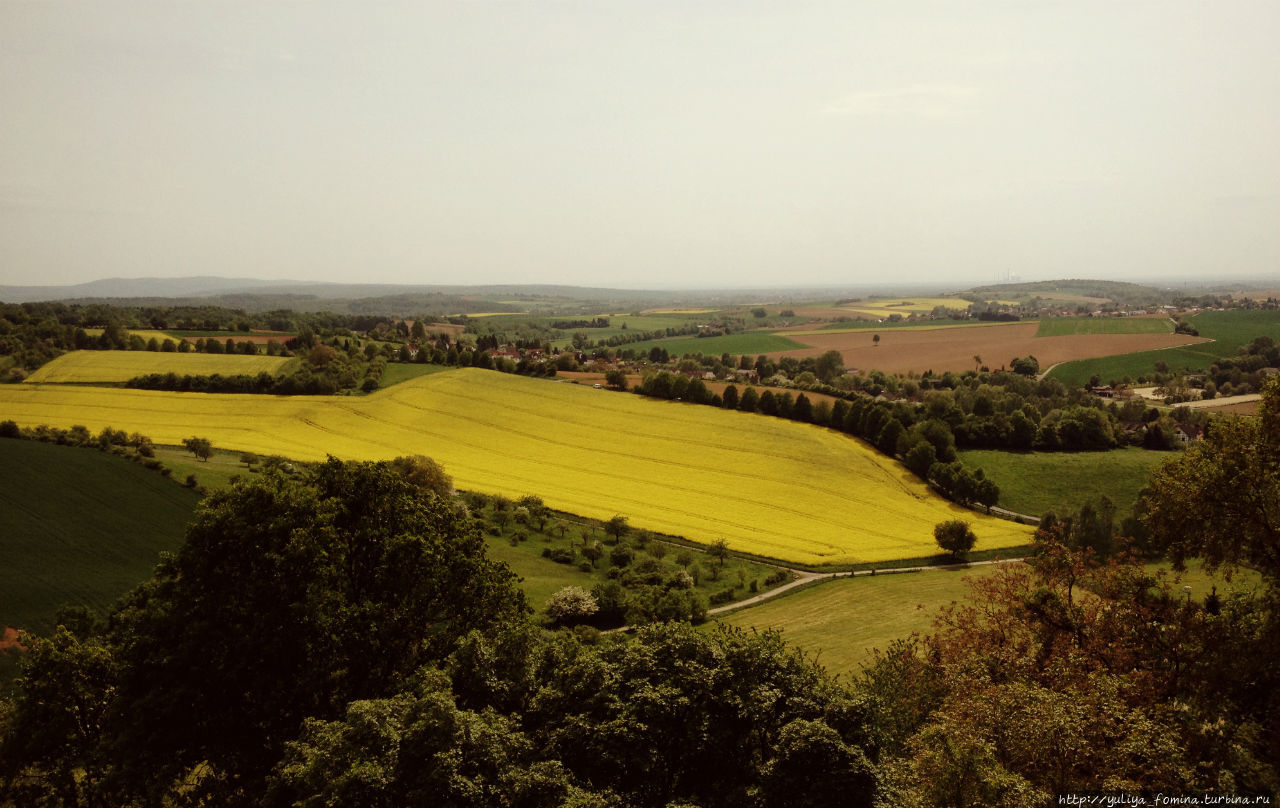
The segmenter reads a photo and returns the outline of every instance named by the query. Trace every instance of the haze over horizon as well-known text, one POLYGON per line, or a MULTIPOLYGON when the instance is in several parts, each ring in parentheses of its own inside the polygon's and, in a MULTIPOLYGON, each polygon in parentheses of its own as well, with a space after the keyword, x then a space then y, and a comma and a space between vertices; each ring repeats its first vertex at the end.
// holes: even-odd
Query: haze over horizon
POLYGON ((858 4, 832 2, 608 5, 577 0, 542 5, 492 1, 389 4, 15 0, 0 5, 0 285, 65 285, 105 278, 212 276, 335 282, 459 284, 537 283, 646 289, 946 283, 969 287, 1012 274, 1026 280, 1076 277, 1199 281, 1280 276, 1280 5, 1265 1, 1041 4, 999 2, 858 4))

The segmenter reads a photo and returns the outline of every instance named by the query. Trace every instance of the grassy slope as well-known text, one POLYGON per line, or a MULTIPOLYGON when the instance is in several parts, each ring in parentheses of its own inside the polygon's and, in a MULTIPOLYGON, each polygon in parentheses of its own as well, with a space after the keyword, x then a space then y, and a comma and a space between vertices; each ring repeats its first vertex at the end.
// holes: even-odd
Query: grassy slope
POLYGON ((1147 318, 1133 317, 1125 318, 1105 317, 1093 318, 1049 318, 1041 320, 1036 336, 1041 337, 1106 334, 1146 334, 1151 333, 1162 334, 1173 333, 1175 327, 1168 318, 1147 318))
POLYGON ((1026 454, 991 450, 967 450, 959 453, 961 460, 970 467, 981 468, 1000 488, 1000 507, 1038 517, 1051 510, 1059 514, 1073 512, 1086 502, 1100 502, 1103 496, 1109 497, 1120 515, 1127 515, 1153 469, 1167 460, 1177 457, 1178 452, 1158 452, 1132 447, 1108 452, 1035 452, 1026 454))
POLYGON ((1171 371, 1203 371, 1220 358, 1235 356, 1240 348, 1259 336, 1269 336, 1280 341, 1280 310, 1233 311, 1199 313, 1192 320, 1200 335, 1215 341, 1183 347, 1142 352, 1090 360, 1064 363, 1053 369, 1049 375, 1069 386, 1081 386, 1096 373, 1104 383, 1150 375, 1155 372, 1155 362, 1164 361, 1171 371))
POLYGON ((197 502, 198 494, 134 463, 96 450, 16 440, 0 440, 0 551, 5 561, 0 567, 0 624, 47 632, 55 610, 62 604, 84 605, 101 612, 127 590, 149 577, 161 551, 178 549, 197 502))
MULTIPOLYGON (((816 656, 833 673, 852 674, 872 658, 871 649, 886 647, 891 640, 915 633, 931 633, 939 607, 968 598, 970 591, 968 579, 995 574, 994 567, 978 567, 967 570, 946 570, 834 580, 768 601, 764 604, 728 614, 720 620, 739 627, 780 628, 789 642, 816 656)), ((1178 586, 1192 585, 1191 597, 1199 600, 1209 593, 1211 585, 1216 585, 1219 595, 1257 589, 1259 579, 1255 573, 1240 573, 1229 583, 1220 577, 1211 577, 1194 567, 1179 579, 1178 586)), ((1164 565, 1148 565, 1153 572, 1168 568, 1164 565)))
MULTIPOLYGON (((562 539, 551 521, 542 535, 532 528, 509 525, 499 537, 486 532, 486 547, 489 558, 507 563, 522 580, 521 586, 535 612, 542 613, 549 596, 567 586, 578 586, 588 590, 608 580, 610 543, 612 539, 599 528, 590 529, 590 538, 604 544, 604 555, 596 564, 596 569, 590 572, 581 571, 577 564, 584 559, 579 555, 574 564, 562 564, 541 557, 544 548, 571 548, 577 551, 582 547, 582 525, 574 520, 562 539), (512 545, 510 539, 515 533, 525 533, 525 540, 512 545)), ((707 597, 731 586, 736 588, 736 600, 751 596, 747 586, 755 578, 759 591, 767 591, 762 580, 776 569, 745 559, 729 558, 715 581, 710 573, 717 562, 702 551, 671 543, 661 543, 666 551, 661 562, 669 572, 677 569, 677 556, 686 551, 702 569, 696 590, 707 597)), ((634 565, 657 555, 650 551, 661 542, 651 539, 643 550, 635 547, 633 533, 623 539, 635 552, 634 565)))
POLYGON ((989 546, 1024 544, 1029 529, 961 509, 937 497, 902 467, 847 436, 805 424, 472 369, 424 376, 365 397, 288 397, 187 394, 55 385, 10 385, 0 389, 0 415, 26 426, 84 424, 93 432, 107 425, 150 434, 157 443, 173 445, 194 434, 210 439, 216 447, 320 461, 328 454, 351 459, 384 459, 418 452, 438 459, 462 488, 516 497, 537 492, 558 510, 604 520, 621 512, 637 527, 706 542, 723 536, 733 549, 806 563, 855 563, 917 557, 933 553, 932 526, 945 519, 966 518, 989 546))

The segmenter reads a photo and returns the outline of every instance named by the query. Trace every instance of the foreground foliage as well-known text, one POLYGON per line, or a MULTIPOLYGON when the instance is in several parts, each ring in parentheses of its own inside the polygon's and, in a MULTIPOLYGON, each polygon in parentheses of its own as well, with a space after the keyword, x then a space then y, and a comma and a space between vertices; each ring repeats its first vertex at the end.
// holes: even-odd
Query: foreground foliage
POLYGON ((459 505, 402 478, 390 464, 329 462, 297 479, 272 472, 207 498, 182 548, 100 626, 84 613, 66 614, 51 636, 31 638, 14 700, 0 711, 0 793, 13 805, 591 805, 662 806, 681 801, 707 806, 870 803, 875 745, 866 704, 772 634, 752 635, 725 629, 708 636, 675 624, 643 629, 635 639, 544 635, 532 625, 509 572, 483 559, 475 523, 459 505))

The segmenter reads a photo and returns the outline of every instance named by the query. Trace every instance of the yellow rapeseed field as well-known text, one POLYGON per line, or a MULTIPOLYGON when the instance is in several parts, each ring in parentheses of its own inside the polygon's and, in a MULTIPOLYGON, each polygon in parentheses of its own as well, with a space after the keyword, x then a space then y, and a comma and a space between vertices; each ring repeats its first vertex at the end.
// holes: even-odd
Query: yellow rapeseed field
POLYGON ((180 375, 256 375, 261 372, 274 373, 290 359, 263 355, 232 355, 139 351, 75 351, 63 355, 36 370, 26 381, 30 383, 75 383, 84 384, 124 382, 134 377, 154 373, 174 373, 180 375))
POLYGON ((208 438, 217 447, 319 461, 328 454, 347 459, 385 459, 415 452, 440 460, 460 488, 516 496, 537 493, 553 508, 600 519, 623 513, 633 525, 706 542, 724 537, 731 548, 800 563, 851 563, 916 557, 936 553, 931 532, 938 521, 960 518, 972 521, 980 549, 1014 546, 1030 541, 1029 528, 964 510, 941 499, 900 466, 849 437, 829 430, 784 420, 473 369, 423 376, 365 397, 285 397, 178 393, 38 384, 0 386, 0 416, 25 426, 82 424, 95 432, 105 426, 146 433, 159 443, 175 444, 192 435, 208 438))

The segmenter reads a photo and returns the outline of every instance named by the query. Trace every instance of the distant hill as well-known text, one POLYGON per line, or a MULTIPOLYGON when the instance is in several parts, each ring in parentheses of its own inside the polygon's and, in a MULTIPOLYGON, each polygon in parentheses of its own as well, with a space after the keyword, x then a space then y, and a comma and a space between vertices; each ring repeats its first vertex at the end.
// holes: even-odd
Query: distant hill
POLYGON ((0 286, 0 300, 7 302, 21 302, 99 298, 155 298, 200 297, 233 291, 244 291, 279 285, 285 282, 238 278, 227 278, 208 276, 178 278, 108 278, 80 284, 59 286, 0 286))
POLYGON ((402 316, 497 312, 572 313, 629 312, 649 308, 690 305, 717 308, 772 303, 803 302, 859 295, 912 294, 938 291, 938 286, 913 284, 737 289, 646 290, 542 284, 403 284, 335 283, 207 277, 185 278, 115 278, 68 286, 0 286, 0 301, 12 303, 54 301, 72 304, 106 303, 123 306, 213 306, 250 311, 288 310, 402 316))
POLYGON ((1060 280, 999 284, 977 287, 961 293, 965 297, 972 300, 1015 300, 1023 302, 1036 298, 1046 301, 1060 300, 1071 301, 1087 298, 1119 304, 1140 306, 1165 304, 1188 296, 1188 290, 1164 288, 1127 282, 1090 279, 1060 279, 1060 280))

